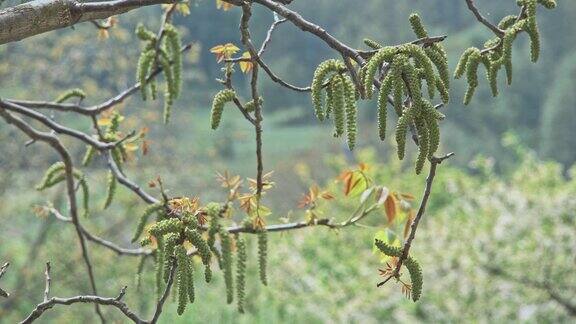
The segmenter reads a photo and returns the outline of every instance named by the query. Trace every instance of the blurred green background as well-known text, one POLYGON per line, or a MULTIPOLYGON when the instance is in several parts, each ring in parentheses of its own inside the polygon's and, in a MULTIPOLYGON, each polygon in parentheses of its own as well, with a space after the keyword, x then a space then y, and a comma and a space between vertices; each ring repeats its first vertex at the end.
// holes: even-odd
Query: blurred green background
MULTIPOLYGON (((542 36, 542 51, 539 63, 530 64, 527 38, 517 40, 514 55, 514 83, 509 87, 500 79, 501 96, 492 99, 485 81, 469 107, 461 105, 466 82, 452 82, 452 101, 444 110, 441 151, 457 155, 441 166, 429 209, 417 235, 413 252, 424 268, 424 297, 417 304, 403 297, 397 284, 376 288, 380 258, 372 252, 372 238, 386 224, 383 212, 371 218, 368 228, 354 227, 336 232, 321 227, 270 235, 269 287, 258 284, 255 252, 249 254, 249 266, 247 314, 239 315, 234 306, 226 305, 222 275, 209 285, 197 280, 197 302, 181 317, 176 316, 176 305, 170 302, 163 323, 239 322, 243 323, 410 322, 573 322, 576 315, 576 182, 572 166, 576 160, 576 54, 576 2, 560 0, 557 10, 540 10, 539 20, 542 36)), ((184 89, 172 112, 171 125, 162 125, 162 102, 142 102, 137 95, 121 107, 125 130, 149 128, 150 152, 145 156, 138 151, 126 172, 142 185, 160 175, 173 196, 199 196, 202 202, 220 201, 226 196, 214 179, 215 171, 226 171, 246 177, 255 177, 254 133, 237 111, 227 111, 219 131, 209 130, 209 108, 221 73, 210 47, 229 42, 239 44, 239 10, 218 11, 213 0, 191 2, 190 16, 177 15, 174 21, 186 42, 194 42, 194 49, 185 56, 184 89)), ((268 223, 304 218, 297 202, 313 182, 339 193, 340 200, 327 205, 324 214, 342 220, 352 211, 357 201, 341 197, 341 187, 333 180, 344 170, 366 162, 374 182, 420 198, 425 176, 414 176, 412 160, 397 162, 392 141, 380 142, 377 136, 374 101, 361 104, 358 149, 350 154, 342 141, 333 138, 331 128, 315 121, 309 96, 291 92, 261 77, 264 99, 264 170, 274 170, 275 187, 266 197, 266 205, 274 208, 268 223)), ((37 216, 32 209, 49 201, 65 208, 61 188, 40 194, 33 189, 45 169, 58 158, 42 144, 24 145, 28 139, 13 127, 0 123, 0 261, 13 263, 0 285, 14 296, 0 301, 0 323, 11 323, 24 318, 42 298, 45 261, 53 262, 53 295, 67 297, 90 291, 73 228, 50 217, 37 216)), ((132 32, 139 21, 154 30, 159 24, 161 9, 155 6, 122 15, 107 39, 99 39, 97 30, 89 23, 0 46, 0 98, 51 100, 67 88, 80 87, 88 93, 87 103, 97 103, 133 84, 140 44, 132 32)), ((445 44, 452 68, 465 47, 482 45, 491 33, 475 21, 463 0, 370 0, 310 1, 297 0, 290 6, 349 45, 360 48, 365 36, 389 45, 413 40, 407 17, 412 12, 418 12, 433 35, 448 34, 445 44)), ((283 79, 301 86, 309 85, 315 66, 334 55, 325 44, 287 23, 279 26, 264 59, 283 79)), ((94 209, 84 224, 96 234, 127 247, 143 203, 122 187, 112 209, 100 210, 105 190, 105 163, 101 160, 84 170, 91 184, 94 209)), ((102 247, 90 245, 101 295, 115 296, 123 285, 130 286, 125 300, 136 310, 150 314, 154 298, 152 261, 147 262, 141 292, 133 288, 138 258, 120 257, 102 247)), ((48 311, 42 322, 95 322, 92 305, 80 305, 48 311)), ((494 22, 517 11, 515 0, 477 0, 482 12, 494 22)), ((260 43, 274 17, 267 11, 256 7, 252 25, 255 42, 260 43)), ((90 132, 90 120, 68 115, 56 115, 59 122, 90 132)), ((79 161, 84 148, 73 141, 64 140, 79 161)), ((115 309, 105 309, 107 317, 120 324, 125 320, 115 309)), ((237 71, 234 81, 238 88, 246 87, 250 79, 237 71)), ((0 5, 5 8, 20 2, 8 0, 0 5)), ((255 249, 254 238, 248 247, 255 249)))

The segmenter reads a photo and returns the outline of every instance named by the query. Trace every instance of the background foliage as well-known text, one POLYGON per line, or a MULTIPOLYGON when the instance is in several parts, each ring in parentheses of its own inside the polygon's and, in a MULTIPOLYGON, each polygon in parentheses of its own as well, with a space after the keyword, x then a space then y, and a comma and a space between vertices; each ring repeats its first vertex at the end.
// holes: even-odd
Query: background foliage
MULTIPOLYGON (((279 239, 271 240, 269 289, 256 285, 256 260, 249 260, 248 313, 239 318, 243 322, 379 322, 385 320, 438 322, 489 321, 569 322, 573 313, 552 296, 548 288, 568 300, 576 298, 576 258, 575 184, 569 167, 576 161, 574 129, 576 59, 571 35, 575 35, 576 3, 559 0, 559 8, 540 15, 543 47, 540 64, 530 64, 528 51, 515 52, 515 82, 495 100, 484 82, 470 107, 464 108, 456 95, 446 110, 442 148, 458 153, 440 173, 427 216, 419 232, 414 252, 424 266, 424 297, 417 305, 402 297, 393 286, 375 289, 377 269, 382 266, 371 251, 373 228, 336 232, 320 228, 282 235, 279 239)), ((161 106, 134 98, 123 107, 126 128, 149 128, 150 154, 134 153, 130 170, 142 184, 160 174, 173 195, 196 193, 205 202, 223 197, 215 184, 213 172, 225 170, 245 176, 252 176, 253 155, 251 134, 239 115, 227 114, 218 132, 209 131, 209 105, 218 85, 219 66, 208 49, 215 45, 229 42, 238 43, 237 12, 217 10, 212 0, 192 2, 190 16, 176 16, 175 24, 182 27, 184 41, 196 41, 195 49, 185 57, 183 94, 174 106, 171 127, 161 125, 161 106)), ((273 180, 278 184, 267 197, 277 219, 300 217, 303 210, 296 208, 301 195, 314 181, 338 193, 342 188, 332 180, 342 171, 360 162, 367 163, 376 183, 419 195, 423 179, 412 174, 411 162, 400 163, 391 158, 391 145, 375 143, 374 128, 375 105, 362 105, 357 155, 351 154, 314 120, 309 97, 292 93, 263 80, 265 97, 265 150, 268 169, 275 170, 273 180)), ((19 297, 0 304, 0 322, 21 319, 42 296, 44 262, 49 258, 53 265, 53 294, 68 296, 88 288, 72 274, 82 274, 72 229, 35 214, 32 208, 51 199, 57 206, 61 192, 52 191, 47 198, 29 190, 55 158, 42 145, 22 146, 26 138, 3 123, 0 127, 0 222, 0 259, 12 260, 12 274, 4 277, 1 285, 19 297)), ((64 89, 81 86, 89 95, 89 102, 96 102, 134 83, 135 58, 141 50, 133 33, 136 23, 144 20, 151 29, 156 27, 159 8, 148 8, 123 16, 105 40, 89 23, 0 47, 0 97, 51 99, 64 89)), ((367 0, 360 6, 354 0, 295 2, 293 7, 351 45, 359 47, 364 36, 392 45, 412 38, 407 18, 412 11, 420 13, 434 35, 449 34, 445 43, 452 65, 465 47, 481 44, 487 35, 466 9, 464 1, 389 1, 367 0)), ((287 24, 280 26, 266 60, 284 79, 307 86, 317 65, 331 54, 325 46, 287 24)), ((141 207, 133 197, 121 188, 115 205, 106 211, 95 210, 87 225, 98 234, 127 245, 141 207)), ((230 322, 239 320, 234 307, 224 306, 222 277, 208 287, 197 281, 201 297, 180 319, 171 307, 165 321, 230 322)), ((99 277, 108 278, 101 289, 104 295, 114 295, 122 284, 133 286, 136 259, 123 258, 95 248, 92 253, 99 277)), ((514 1, 489 0, 481 2, 481 8, 494 22, 516 7, 514 1)), ((44 319, 55 321, 90 319, 91 307, 80 306, 71 311, 51 311, 44 319)), ((345 200, 328 205, 325 213, 339 219, 349 213, 354 202, 345 200)), ((253 25, 256 40, 261 40, 272 17, 256 10, 253 25)), ((104 200, 104 165, 94 164, 90 177, 101 186, 93 200, 104 200)), ((137 293, 128 293, 127 302, 146 310, 152 305, 141 303, 137 293)), ((453 82, 452 94, 464 94, 465 82, 453 82)), ((69 119, 71 125, 86 129, 91 126, 69 119)), ((143 287, 141 294, 154 294, 152 285, 143 287)), ((365 225, 381 226, 386 223, 384 214, 379 222, 365 225)), ((75 155, 80 159, 83 147, 75 147, 75 155)), ((250 81, 238 74, 237 84, 250 81)), ((516 46, 528 46, 527 39, 521 39, 516 46)), ((255 248, 255 241, 248 241, 249 249, 255 248)))

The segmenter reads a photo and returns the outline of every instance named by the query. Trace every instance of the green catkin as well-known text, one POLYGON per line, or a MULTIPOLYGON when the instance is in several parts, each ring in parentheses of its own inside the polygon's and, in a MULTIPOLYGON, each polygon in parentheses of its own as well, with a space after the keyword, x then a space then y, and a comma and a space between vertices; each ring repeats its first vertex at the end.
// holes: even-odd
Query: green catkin
POLYGON ((194 276, 194 269, 193 262, 191 258, 186 258, 187 260, 186 264, 188 276, 188 281, 187 279, 188 287, 188 298, 190 303, 194 303, 195 299, 195 295, 194 276))
POLYGON ((268 245, 267 232, 263 231, 258 234, 258 256, 259 274, 260 280, 263 285, 267 285, 267 263, 268 245))
POLYGON ((354 149, 356 141, 357 125, 357 110, 355 94, 356 94, 356 90, 352 79, 348 76, 343 77, 344 83, 344 96, 345 102, 346 124, 346 128, 347 142, 348 146, 351 151, 354 149))
POLYGON ((428 157, 429 148, 430 142, 429 131, 426 124, 425 120, 422 118, 417 118, 415 123, 418 136, 418 149, 419 149, 415 167, 416 174, 420 174, 422 170, 426 160, 428 157))
POLYGON ((428 34, 422 23, 421 19, 419 15, 415 13, 412 13, 409 18, 409 21, 411 25, 413 31, 418 38, 424 38, 428 36, 428 34))
POLYGON ((556 1, 554 0, 538 0, 537 2, 541 5, 548 9, 554 9, 557 5, 556 1))
POLYGON ((196 230, 192 230, 187 228, 185 232, 186 239, 197 248, 199 255, 201 256, 202 262, 205 266, 205 281, 210 283, 212 276, 212 271, 211 273, 210 263, 211 257, 210 248, 208 244, 202 237, 200 233, 196 230))
POLYGON ((83 177, 79 179, 79 183, 82 190, 83 200, 83 217, 88 217, 89 215, 89 188, 86 180, 83 177))
POLYGON ((382 45, 375 41, 367 38, 366 37, 363 41, 365 45, 375 50, 382 48, 382 45))
POLYGON ((437 151, 440 143, 440 134, 437 113, 436 115, 437 110, 433 107, 431 103, 426 102, 425 107, 423 113, 423 118, 425 121, 429 136, 429 141, 428 158, 431 159, 436 151, 437 151))
POLYGON ((516 21, 517 20, 517 16, 513 15, 510 15, 506 16, 499 22, 498 27, 499 28, 503 30, 507 29, 513 25, 516 21))
POLYGON ((173 71, 174 83, 173 93, 174 99, 178 97, 180 93, 182 80, 181 78, 182 68, 182 62, 181 49, 182 45, 179 33, 175 27, 170 24, 166 24, 164 28, 166 37, 166 44, 169 51, 172 64, 171 66, 173 71))
POLYGON ((158 88, 156 79, 153 78, 148 82, 149 84, 151 96, 152 100, 156 100, 157 98, 158 92, 158 88))
MULTIPOLYGON (((244 109, 247 111, 245 112, 254 112, 256 107, 255 101, 253 99, 249 101, 244 105, 244 109)), ((258 105, 260 106, 262 105, 264 101, 262 97, 259 97, 258 100, 258 105)))
POLYGON ((540 38, 539 31, 537 26, 529 28, 526 31, 528 34, 530 38, 530 45, 531 61, 533 62, 537 62, 539 58, 540 52, 540 38))
POLYGON ((121 171, 122 169, 122 165, 124 161, 121 150, 120 151, 119 147, 115 147, 110 151, 114 161, 119 168, 121 171))
POLYGON ((157 244, 157 248, 155 251, 156 271, 155 275, 156 283, 156 292, 158 297, 160 297, 162 293, 163 282, 164 262, 164 246, 162 237, 156 237, 157 244))
POLYGON ((327 85, 326 90, 326 102, 324 111, 325 119, 329 119, 333 110, 334 102, 333 104, 334 96, 334 84, 331 80, 327 85))
POLYGON ((174 100, 177 96, 177 90, 176 79, 172 67, 170 63, 170 59, 168 55, 165 50, 161 50, 158 59, 158 61, 163 70, 166 82, 164 96, 164 106, 163 119, 165 124, 168 124, 171 114, 171 110, 174 100))
POLYGON ((176 247, 177 268, 176 275, 176 281, 178 288, 178 304, 177 311, 178 315, 182 315, 184 312, 189 298, 188 294, 189 282, 187 267, 187 262, 186 249, 180 245, 176 247))
POLYGON ((393 80, 393 102, 395 111, 398 116, 401 116, 403 112, 403 106, 404 86, 403 81, 401 77, 393 80))
POLYGON ((237 308, 240 313, 244 313, 245 294, 246 266, 247 255, 246 250, 246 245, 244 239, 238 236, 237 243, 237 279, 237 308))
POLYGON ((449 92, 444 83, 439 76, 436 79, 436 87, 438 90, 438 91, 440 94, 441 99, 444 104, 448 104, 450 99, 449 92))
POLYGON ((332 100, 333 104, 334 124, 335 129, 334 133, 334 137, 340 137, 344 133, 345 123, 345 88, 344 84, 343 77, 337 74, 332 81, 333 83, 333 96, 332 100))
POLYGON ((55 101, 57 103, 61 103, 71 98, 78 98, 82 101, 86 96, 85 92, 82 89, 78 88, 74 88, 76 89, 72 89, 68 90, 60 95, 55 101))
POLYGON ((103 209, 107 209, 111 204, 115 195, 117 188, 117 180, 113 173, 110 171, 107 176, 107 184, 108 182, 107 189, 107 193, 103 209))
POLYGON ((177 243, 178 243, 179 235, 175 233, 168 233, 164 238, 164 253, 163 251, 164 259, 164 271, 163 276, 164 282, 168 282, 170 273, 170 264, 172 261, 172 257, 174 254, 177 243))
POLYGON ((406 109, 402 115, 398 119, 396 127, 395 136, 397 144, 397 152, 399 160, 403 160, 405 154, 406 136, 408 128, 413 119, 414 109, 415 108, 411 107, 406 109))
MULTIPOLYGON (((435 46, 430 48, 426 48, 425 51, 427 55, 436 67, 437 71, 438 71, 439 77, 443 84, 443 88, 447 91, 445 92, 448 93, 449 84, 450 80, 450 73, 446 54, 442 47, 438 47, 438 51, 435 46)), ((441 96, 443 90, 439 89, 441 96)), ((438 89, 438 82, 436 82, 437 87, 438 89)), ((449 101, 447 99, 446 103, 449 101)))
POLYGON ((207 242, 211 252, 215 255, 218 263, 219 268, 222 269, 222 265, 221 254, 219 250, 215 247, 216 235, 220 230, 221 227, 219 223, 219 217, 220 205, 215 203, 207 205, 207 211, 210 218, 210 226, 209 226, 207 242))
POLYGON ((87 166, 92 160, 97 150, 91 145, 87 145, 86 152, 81 163, 82 163, 82 166, 87 166))
POLYGON ((147 90, 146 81, 148 74, 151 69, 155 56, 155 51, 153 50, 143 51, 139 59, 137 69, 137 78, 140 84, 141 93, 143 101, 147 100, 147 90))
POLYGON ((412 99, 413 105, 416 113, 420 112, 421 108, 422 97, 421 92, 421 83, 416 68, 411 64, 408 63, 403 66, 403 73, 405 76, 407 85, 409 88, 409 93, 412 99))
MULTIPOLYGON (((411 291, 412 298, 415 302, 419 300, 421 296, 422 291, 423 281, 422 271, 420 266, 416 259, 410 256, 409 256, 404 260, 403 264, 408 270, 410 277, 412 286, 411 291)), ((401 248, 392 246, 380 240, 376 239, 375 244, 378 249, 387 256, 400 258, 403 252, 401 248)))
POLYGON ((218 92, 215 96, 213 100, 211 112, 211 128, 214 130, 218 128, 221 121, 222 116, 225 104, 232 101, 237 97, 234 91, 230 89, 225 89, 218 92))
POLYGON ((144 269, 145 262, 147 258, 147 256, 146 255, 142 255, 139 259, 139 264, 138 262, 137 270, 135 278, 136 289, 139 293, 141 286, 142 280, 142 273, 144 269))
POLYGON ((404 52, 409 53, 413 57, 417 64, 421 66, 424 70, 424 77, 426 81, 428 88, 428 94, 430 98, 434 98, 435 90, 435 81, 436 79, 432 62, 421 47, 417 45, 413 44, 406 44, 401 46, 404 52))
POLYGON ((391 70, 382 82, 378 98, 377 113, 378 116, 377 119, 379 135, 380 140, 384 141, 386 136, 387 110, 388 95, 390 94, 394 81, 393 71, 391 70))
POLYGON ((228 232, 224 230, 220 230, 220 234, 222 249, 222 258, 224 277, 227 295, 227 303, 229 304, 233 302, 234 290, 233 284, 232 263, 232 244, 230 236, 228 232))
MULTIPOLYGON (((449 71, 446 52, 440 44, 434 43, 429 47, 424 49, 425 53, 434 64, 437 68, 441 79, 445 86, 445 88, 449 88, 449 71)), ((424 27, 421 19, 418 14, 412 13, 409 19, 412 29, 418 38, 423 38, 428 37, 428 33, 424 27)))
POLYGON ((387 46, 378 50, 378 52, 367 62, 363 68, 366 72, 363 72, 363 80, 361 80, 364 86, 365 95, 368 99, 372 98, 373 90, 373 82, 376 76, 376 73, 381 65, 385 62, 390 62, 395 54, 399 53, 399 49, 397 47, 387 46))
POLYGON ((140 40, 145 41, 150 41, 154 42, 156 40, 156 36, 153 32, 149 30, 142 24, 138 24, 136 28, 135 33, 140 40))
POLYGON ((480 52, 477 48, 471 53, 466 65, 466 69, 467 77, 468 88, 465 95, 464 102, 464 106, 469 104, 478 85, 478 78, 477 74, 479 65, 482 58, 480 52))
POLYGON ((135 243, 141 235, 149 218, 149 216, 156 212, 161 210, 164 206, 160 203, 156 203, 158 204, 152 204, 147 206, 143 213, 140 217, 139 221, 137 225, 137 228, 131 240, 132 243, 135 243))
POLYGON ((454 77, 456 79, 458 79, 462 77, 466 71, 466 67, 470 56, 472 53, 476 52, 477 48, 472 47, 465 50, 460 59, 455 70, 454 77))
POLYGON ((319 121, 323 121, 325 117, 323 112, 322 93, 322 89, 324 86, 324 81, 329 73, 337 73, 345 69, 344 63, 338 60, 331 59, 321 63, 317 68, 314 73, 311 86, 311 95, 315 114, 319 121))
POLYGON ((157 239, 162 236, 169 233, 178 233, 183 229, 183 225, 182 221, 176 218, 171 218, 163 220, 156 223, 149 228, 149 233, 157 238, 157 239))
POLYGON ((63 162, 57 162, 53 164, 46 170, 46 171, 42 179, 39 184, 36 185, 36 189, 39 191, 46 189, 50 183, 58 173, 62 172, 64 170, 65 166, 63 162))

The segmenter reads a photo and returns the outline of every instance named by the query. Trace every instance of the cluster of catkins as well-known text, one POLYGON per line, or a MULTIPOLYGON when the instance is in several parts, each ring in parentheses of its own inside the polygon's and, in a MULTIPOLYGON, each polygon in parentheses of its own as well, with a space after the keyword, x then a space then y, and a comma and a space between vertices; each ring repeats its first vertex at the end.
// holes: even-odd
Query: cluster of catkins
MULTIPOLYGON (((217 93, 213 99, 211 110, 211 127, 214 131, 219 127, 222 117, 226 103, 232 102, 237 99, 235 90, 230 89, 223 89, 217 93)), ((245 103, 242 107, 246 113, 251 113, 255 111, 257 105, 261 106, 264 102, 262 97, 259 97, 257 101, 251 100, 245 103)))
POLYGON ((556 0, 518 0, 516 3, 524 8, 521 16, 510 15, 505 17, 499 22, 498 26, 504 33, 503 37, 498 37, 488 40, 484 45, 484 49, 479 49, 475 47, 468 48, 462 55, 455 71, 454 75, 456 79, 461 78, 465 73, 467 77, 468 88, 464 100, 464 104, 469 104, 478 85, 478 68, 481 62, 485 67, 487 79, 488 79, 493 96, 498 96, 497 78, 499 70, 504 67, 507 77, 507 83, 511 85, 512 79, 512 53, 513 43, 519 33, 525 32, 530 36, 531 58, 532 62, 538 61, 540 50, 540 43, 539 32, 536 19, 536 13, 537 3, 548 9, 552 9, 556 7, 556 0))
MULTIPOLYGON (((228 304, 232 303, 236 292, 238 310, 244 313, 246 282, 246 271, 247 251, 245 239, 238 234, 234 236, 227 231, 221 223, 223 212, 227 206, 222 207, 216 203, 210 203, 203 208, 193 213, 185 211, 179 212, 170 209, 169 204, 157 203, 148 206, 141 217, 132 241, 137 241, 143 234, 150 217, 156 213, 156 221, 149 226, 144 237, 141 241, 142 246, 147 246, 156 241, 155 257, 156 265, 156 287, 159 295, 162 291, 164 283, 169 280, 173 262, 176 262, 175 283, 178 290, 178 314, 182 314, 188 302, 193 303, 195 298, 194 287, 194 263, 185 246, 186 241, 195 248, 202 261, 205 281, 210 282, 212 278, 211 264, 214 257, 219 268, 223 272, 228 304), (199 223, 199 215, 206 216, 209 223, 206 227, 199 223), (236 289, 234 289, 234 251, 236 255, 236 289), (219 246, 216 244, 219 237, 219 246)), ((267 232, 258 232, 258 249, 260 276, 262 283, 266 285, 267 232)), ((139 273, 144 268, 139 267, 139 273)))
POLYGON ((180 36, 176 28, 173 25, 166 23, 163 28, 160 44, 156 35, 141 24, 136 27, 136 35, 146 43, 138 61, 137 78, 139 82, 143 100, 147 100, 149 93, 151 94, 153 100, 155 100, 157 95, 157 86, 154 79, 149 77, 156 66, 162 69, 166 83, 165 90, 164 121, 166 124, 169 120, 173 103, 180 93, 182 79, 181 75, 182 71, 181 41, 180 36))
MULTIPOLYGON (((411 282, 411 294, 413 301, 418 301, 421 296, 422 291, 423 281, 422 271, 420 266, 418 262, 413 257, 409 256, 403 261, 403 264, 408 270, 411 282)), ((378 249, 387 256, 392 257, 400 258, 402 254, 402 249, 398 247, 392 246, 380 240, 376 239, 375 244, 378 249)))
MULTIPOLYGON (((357 127, 357 99, 372 99, 375 84, 379 85, 378 106, 379 139, 385 140, 388 101, 392 102, 399 118, 396 128, 396 139, 398 146, 398 158, 403 159, 405 152, 406 137, 408 128, 414 125, 418 134, 419 153, 416 164, 416 173, 420 173, 427 158, 431 158, 438 148, 440 140, 438 121, 445 118, 422 93, 422 79, 426 82, 430 99, 434 98, 435 93, 439 91, 442 102, 447 103, 449 99, 449 76, 446 53, 440 44, 431 44, 424 47, 413 44, 406 44, 395 46, 383 46, 371 40, 365 40, 366 44, 374 49, 373 54, 359 72, 359 82, 362 89, 358 89, 350 77, 345 75, 346 67, 342 61, 330 60, 321 63, 315 71, 311 87, 311 95, 316 116, 321 121, 334 114, 335 136, 341 136, 346 128, 349 149, 354 149, 357 127), (326 91, 326 104, 323 106, 322 89, 326 91), (404 99, 408 97, 411 99, 407 105, 404 99)), ((409 18, 413 29, 420 39, 428 36, 418 15, 414 14, 409 18)))

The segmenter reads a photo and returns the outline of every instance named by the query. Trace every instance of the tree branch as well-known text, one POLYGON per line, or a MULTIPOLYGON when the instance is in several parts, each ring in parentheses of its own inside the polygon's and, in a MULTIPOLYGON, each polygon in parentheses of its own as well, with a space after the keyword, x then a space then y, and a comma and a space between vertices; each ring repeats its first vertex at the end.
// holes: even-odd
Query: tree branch
POLYGON ((0 11, 0 45, 11 42, 18 41, 32 36, 67 27, 80 23, 97 19, 102 19, 121 14, 141 7, 173 2, 173 0, 120 0, 96 2, 82 2, 74 0, 35 0, 23 4, 7 8, 0 11))

